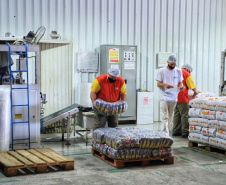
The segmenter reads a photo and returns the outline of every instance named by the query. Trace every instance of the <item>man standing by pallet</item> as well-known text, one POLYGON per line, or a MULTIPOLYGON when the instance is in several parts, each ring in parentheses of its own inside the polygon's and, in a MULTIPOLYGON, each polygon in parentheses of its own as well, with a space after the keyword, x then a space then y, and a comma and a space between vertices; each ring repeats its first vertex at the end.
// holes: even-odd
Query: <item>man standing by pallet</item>
POLYGON ((175 108, 173 122, 173 136, 182 136, 183 138, 187 138, 188 136, 189 128, 188 117, 189 119, 188 114, 190 106, 189 107, 188 89, 192 90, 194 93, 193 97, 194 95, 195 97, 198 93, 198 90, 197 92, 196 87, 191 75, 192 70, 193 70, 191 66, 187 64, 184 64, 182 67, 183 79, 183 84, 185 87, 185 89, 178 94, 178 100, 175 108))
POLYGON ((156 79, 158 88, 159 86, 160 92, 160 110, 162 122, 161 129, 161 131, 169 135, 169 126, 172 119, 173 112, 177 102, 177 96, 179 92, 180 91, 184 89, 184 87, 182 81, 183 80, 182 71, 176 67, 176 57, 172 55, 170 56, 169 57, 167 62, 168 64, 167 66, 160 69, 159 70, 156 79))

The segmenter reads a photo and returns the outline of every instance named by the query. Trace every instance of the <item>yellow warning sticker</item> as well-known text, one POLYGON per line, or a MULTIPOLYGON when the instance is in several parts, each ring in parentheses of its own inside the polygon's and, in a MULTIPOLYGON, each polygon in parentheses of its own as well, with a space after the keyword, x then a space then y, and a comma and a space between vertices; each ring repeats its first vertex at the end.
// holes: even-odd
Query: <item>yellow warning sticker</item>
POLYGON ((15 119, 22 119, 22 114, 15 114, 15 119))

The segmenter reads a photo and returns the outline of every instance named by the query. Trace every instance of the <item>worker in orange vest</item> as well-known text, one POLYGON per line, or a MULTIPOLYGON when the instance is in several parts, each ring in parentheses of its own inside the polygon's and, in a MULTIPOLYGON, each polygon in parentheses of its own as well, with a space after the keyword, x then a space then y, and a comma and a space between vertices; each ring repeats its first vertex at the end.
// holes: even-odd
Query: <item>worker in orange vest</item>
MULTIPOLYGON (((120 70, 116 68, 110 68, 107 74, 102 75, 96 78, 92 84, 90 96, 92 101, 93 106, 94 108, 94 103, 96 99, 100 99, 107 102, 115 102, 121 100, 126 102, 127 94, 125 82, 120 76, 120 70)), ((108 122, 108 127, 117 127, 118 125, 118 115, 109 115, 107 116, 96 111, 94 111, 95 129, 105 127, 107 120, 108 122)))
POLYGON ((194 93, 193 97, 194 95, 195 97, 198 93, 198 90, 197 92, 196 87, 191 75, 192 70, 193 70, 191 66, 187 64, 184 64, 182 67, 183 80, 182 82, 185 87, 185 89, 184 90, 179 92, 178 96, 178 100, 174 111, 173 126, 173 131, 172 135, 175 136, 182 136, 183 138, 187 138, 188 136, 189 129, 188 116, 189 108, 190 108, 189 104, 188 89, 192 90, 194 93))

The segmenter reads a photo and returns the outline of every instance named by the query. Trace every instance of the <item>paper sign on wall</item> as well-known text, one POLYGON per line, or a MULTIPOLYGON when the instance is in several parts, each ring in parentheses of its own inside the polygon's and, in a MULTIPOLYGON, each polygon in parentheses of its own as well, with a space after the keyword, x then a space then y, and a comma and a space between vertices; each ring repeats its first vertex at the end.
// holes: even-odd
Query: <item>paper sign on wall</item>
POLYGON ((114 68, 119 69, 119 65, 111 65, 111 68, 114 68))
POLYGON ((167 61, 169 56, 172 55, 176 56, 176 53, 170 52, 159 52, 158 55, 158 61, 157 59, 158 63, 158 67, 163 67, 167 65, 167 61))
POLYGON ((125 51, 124 54, 124 61, 135 61, 135 52, 133 51, 125 51))
POLYGON ((135 68, 135 62, 124 62, 124 69, 129 70, 134 70, 135 68))
POLYGON ((119 48, 109 48, 109 63, 119 63, 119 48))
POLYGON ((148 97, 143 97, 143 105, 148 105, 148 97))

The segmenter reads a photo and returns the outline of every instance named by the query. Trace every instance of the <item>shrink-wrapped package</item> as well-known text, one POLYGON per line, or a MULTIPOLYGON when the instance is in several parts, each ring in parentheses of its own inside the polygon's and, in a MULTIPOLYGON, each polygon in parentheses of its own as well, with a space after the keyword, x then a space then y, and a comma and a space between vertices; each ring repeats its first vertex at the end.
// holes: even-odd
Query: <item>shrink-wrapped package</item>
POLYGON ((189 133, 188 139, 191 141, 200 142, 201 142, 201 140, 202 134, 193 133, 189 133))
POLYGON ((114 128, 100 128, 96 130, 94 130, 93 135, 93 139, 99 143, 105 143, 104 138, 105 134, 109 133, 110 132, 114 132, 117 130, 114 128))
POLYGON ((201 117, 201 113, 202 109, 192 108, 190 108, 189 111, 189 117, 201 117))
POLYGON ((197 97, 195 98, 208 97, 216 97, 216 94, 208 92, 201 92, 195 96, 197 97))
POLYGON ((104 140, 107 145, 117 150, 129 148, 135 148, 139 147, 139 140, 137 136, 132 133, 124 131, 125 130, 117 130, 114 132, 109 132, 104 136, 104 140))
POLYGON ((202 128, 202 133, 204 136, 215 137, 216 137, 216 129, 214 128, 202 128))
POLYGON ((98 112, 102 114, 109 115, 121 114, 121 113, 125 112, 128 107, 128 105, 126 101, 120 101, 122 100, 115 102, 107 102, 100 99, 96 99, 94 103, 94 107, 96 110, 98 112))
POLYGON ((220 125, 220 129, 226 131, 226 121, 219 121, 220 125))
POLYGON ((218 141, 218 146, 222 148, 226 149, 226 140, 222 139, 219 138, 218 141))
POLYGON ((207 136, 203 136, 205 135, 201 136, 201 138, 200 142, 202 143, 209 144, 209 137, 207 136))
POLYGON ((215 120, 216 118, 216 112, 214 111, 206 110, 202 110, 201 113, 202 118, 206 119, 215 120))
POLYGON ((219 144, 218 143, 220 138, 215 137, 214 139, 214 137, 210 137, 209 140, 209 144, 214 146, 218 146, 219 148, 219 144))
POLYGON ((208 126, 209 128, 213 128, 220 129, 221 128, 220 123, 218 120, 208 120, 208 126))
POLYGON ((189 132, 192 133, 196 133, 201 134, 202 128, 203 127, 197 126, 189 126, 189 132))
POLYGON ((226 131, 221 130, 217 130, 216 135, 216 137, 226 140, 226 131))
POLYGON ((208 119, 206 119, 202 118, 200 121, 200 126, 203 127, 208 127, 208 119))
POLYGON ((201 120, 202 122, 203 118, 192 118, 194 117, 188 119, 188 121, 190 126, 201 126, 201 120))
POLYGON ((217 111, 216 114, 216 118, 217 120, 226 121, 226 112, 217 111))
POLYGON ((172 156, 172 151, 171 147, 173 143, 172 138, 161 132, 157 132, 149 129, 145 129, 129 127, 130 128, 101 128, 94 131, 93 134, 94 141, 91 143, 92 147, 100 151, 100 152, 110 156, 115 159, 127 160, 136 159, 144 159, 152 157, 157 157, 172 156))

